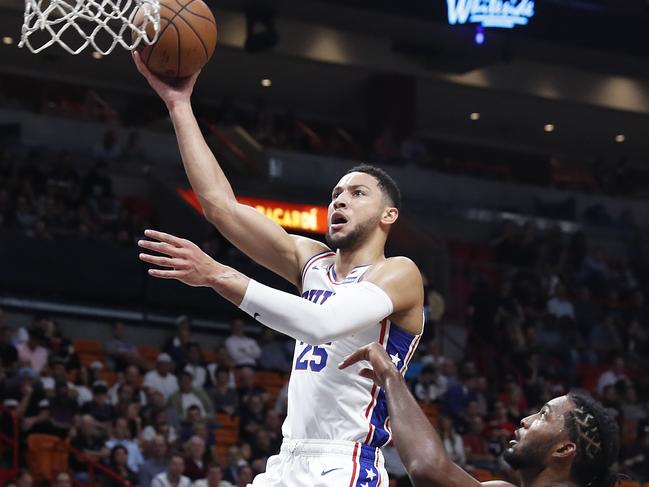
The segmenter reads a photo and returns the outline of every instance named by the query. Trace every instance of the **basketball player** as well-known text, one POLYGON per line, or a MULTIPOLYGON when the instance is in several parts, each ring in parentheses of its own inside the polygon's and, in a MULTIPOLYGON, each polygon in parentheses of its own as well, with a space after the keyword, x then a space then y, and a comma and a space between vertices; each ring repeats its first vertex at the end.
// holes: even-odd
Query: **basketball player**
MULTIPOLYGON (((583 394, 570 393, 551 400, 535 414, 524 418, 504 454, 505 461, 519 473, 522 487, 613 487, 618 477, 610 469, 618 456, 618 430, 615 421, 598 402, 583 394)), ((410 393, 403 377, 396 372, 389 356, 379 344, 370 344, 351 354, 338 366, 342 369, 357 366, 360 362, 369 361, 372 367, 361 370, 360 375, 373 379, 376 385, 386 392, 392 424, 394 444, 415 487, 480 487, 480 483, 451 461, 438 435, 410 393)), ((484 483, 490 487, 515 487, 506 481, 492 481, 484 483)))
POLYGON ((405 257, 385 258, 384 248, 390 229, 399 216, 400 192, 392 178, 379 168, 365 165, 354 168, 342 177, 333 190, 328 215, 327 245, 305 237, 290 235, 277 224, 251 207, 239 204, 227 179, 203 138, 191 109, 190 97, 197 75, 176 86, 170 86, 151 74, 135 54, 136 66, 167 105, 176 134, 186 172, 207 218, 229 240, 252 259, 293 283, 301 293, 299 297, 265 286, 210 258, 191 242, 157 231, 144 232, 150 240, 139 242, 142 248, 161 253, 167 256, 141 254, 141 260, 169 269, 149 269, 150 275, 160 278, 177 279, 189 285, 210 287, 263 324, 296 339, 292 373, 289 385, 288 415, 283 427, 284 440, 279 455, 269 458, 266 472, 254 479, 253 487, 280 486, 388 486, 381 449, 391 438, 384 391, 368 379, 359 375, 360 365, 342 371, 335 365, 353 350, 376 341, 390 354, 394 369, 404 374, 423 331, 423 288, 421 276, 415 264, 405 257))

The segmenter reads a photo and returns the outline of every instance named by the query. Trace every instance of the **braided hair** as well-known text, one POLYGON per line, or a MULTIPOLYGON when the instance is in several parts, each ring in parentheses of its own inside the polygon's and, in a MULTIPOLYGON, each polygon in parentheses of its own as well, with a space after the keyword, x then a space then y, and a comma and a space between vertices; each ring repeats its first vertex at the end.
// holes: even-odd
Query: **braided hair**
POLYGON ((566 425, 570 439, 577 445, 576 455, 571 468, 571 477, 582 487, 613 487, 618 479, 618 475, 611 471, 611 467, 617 459, 619 447, 619 436, 617 423, 601 404, 589 396, 578 392, 569 392, 568 397, 575 406, 566 416, 566 425))

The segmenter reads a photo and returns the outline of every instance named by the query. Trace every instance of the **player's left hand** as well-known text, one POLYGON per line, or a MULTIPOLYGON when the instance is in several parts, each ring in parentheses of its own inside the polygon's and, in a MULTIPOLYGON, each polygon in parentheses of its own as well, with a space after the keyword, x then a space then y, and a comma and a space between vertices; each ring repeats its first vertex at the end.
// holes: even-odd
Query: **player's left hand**
POLYGON ((205 253, 193 242, 166 233, 153 230, 145 230, 144 235, 152 240, 141 240, 137 243, 139 247, 166 255, 161 256, 144 253, 139 253, 139 258, 144 262, 171 269, 162 269, 152 268, 148 270, 149 275, 164 279, 175 279, 193 287, 209 286, 209 279, 218 272, 219 264, 205 253))
POLYGON ((379 386, 384 388, 387 380, 390 376, 394 375, 401 376, 384 348, 376 342, 365 346, 348 356, 337 366, 342 370, 360 361, 369 361, 373 368, 365 368, 360 371, 360 375, 371 379, 379 386))

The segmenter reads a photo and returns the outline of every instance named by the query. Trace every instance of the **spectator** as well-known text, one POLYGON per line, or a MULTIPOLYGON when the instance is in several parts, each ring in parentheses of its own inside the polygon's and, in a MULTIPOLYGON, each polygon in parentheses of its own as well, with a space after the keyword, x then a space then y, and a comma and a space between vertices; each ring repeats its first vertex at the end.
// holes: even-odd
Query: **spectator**
POLYGON ((217 423, 211 420, 211 416, 207 417, 201 413, 201 409, 197 405, 193 405, 188 408, 186 417, 184 419, 181 425, 180 437, 181 441, 188 441, 191 437, 196 435, 201 436, 204 440, 210 444, 214 444, 214 429, 218 427, 217 423))
POLYGON ((139 447, 137 442, 132 439, 126 418, 118 418, 113 421, 112 436, 106 443, 107 448, 112 449, 116 446, 122 446, 127 452, 127 460, 128 468, 138 474, 140 466, 144 461, 139 447))
MULTIPOLYGON (((97 422, 91 415, 85 415, 81 417, 79 427, 71 442, 71 446, 76 449, 81 451, 93 461, 101 461, 108 458, 110 453, 106 445, 106 439, 97 422)), ((79 460, 76 456, 71 455, 71 464, 72 468, 75 473, 75 479, 84 483, 87 482, 87 464, 79 460)))
POLYGON ((119 390, 123 385, 127 385, 132 389, 134 398, 140 405, 145 406, 147 402, 146 395, 141 386, 142 382, 142 378, 138 368, 138 367, 129 364, 121 375, 119 379, 109 390, 109 397, 112 404, 115 405, 119 401, 118 394, 119 390))
POLYGON ((171 357, 166 353, 162 353, 158 355, 156 362, 156 368, 148 372, 144 378, 144 387, 152 388, 162 393, 166 400, 167 400, 178 391, 178 379, 171 373, 173 369, 173 363, 171 357))
POLYGON ((425 403, 432 403, 441 401, 442 397, 446 392, 448 385, 446 378, 442 376, 437 368, 429 365, 423 368, 421 374, 417 379, 415 383, 414 390, 415 397, 419 400, 425 403))
POLYGON ((252 367, 256 367, 257 361, 260 357, 262 352, 257 342, 252 338, 245 335, 245 324, 242 319, 236 318, 231 323, 231 333, 225 341, 225 346, 236 367, 242 367, 247 366, 252 367))
MULTIPOLYGON (((112 447, 109 458, 109 467, 119 475, 128 481, 131 486, 136 487, 140 485, 138 478, 128 465, 128 461, 130 454, 124 446, 118 444, 112 447)), ((102 479, 102 487, 121 487, 125 484, 123 481, 104 475, 102 479)))
POLYGON ((246 487, 252 483, 254 476, 252 468, 246 465, 239 468, 238 476, 238 480, 236 486, 239 487, 246 487))
POLYGON ((625 471, 635 479, 642 480, 649 479, 649 423, 642 426, 639 435, 637 442, 625 448, 622 453, 622 465, 625 471))
POLYGON ((603 395, 604 389, 608 386, 614 386, 621 380, 626 380, 627 378, 625 370, 625 362, 623 356, 616 356, 613 360, 610 368, 600 375, 597 382, 597 391, 600 396, 603 395))
POLYGON ((112 331, 113 335, 111 339, 107 341, 104 348, 107 356, 111 360, 114 371, 123 371, 129 364, 142 365, 142 359, 138 354, 136 346, 126 339, 126 325, 121 321, 117 321, 113 323, 112 331))
POLYGON ((190 373, 192 377, 193 387, 199 389, 203 389, 207 388, 209 381, 209 370, 203 365, 201 348, 198 344, 193 342, 188 345, 187 362, 184 369, 186 372, 190 373))
POLYGON ((169 422, 167 409, 158 409, 154 415, 151 423, 144 428, 141 434, 141 440, 144 445, 153 440, 156 435, 160 435, 166 439, 168 444, 172 444, 176 441, 177 437, 176 429, 169 422))
POLYGON ((239 397, 239 403, 242 408, 245 408, 250 398, 254 396, 261 396, 264 403, 269 399, 268 393, 261 387, 255 383, 255 373, 253 369, 249 367, 244 367, 239 370, 239 386, 237 390, 239 397))
POLYGON ((71 478, 69 473, 67 472, 60 472, 58 473, 57 473, 54 479, 53 487, 72 487, 72 478, 71 478))
POLYGON ((18 352, 11 342, 12 334, 12 330, 7 326, 0 326, 0 366, 6 370, 12 370, 18 361, 18 352))
POLYGON ((66 438, 69 433, 69 427, 64 426, 60 426, 54 423, 51 416, 50 405, 48 399, 42 399, 38 404, 38 411, 36 415, 24 418, 23 423, 23 430, 27 436, 34 434, 42 434, 56 436, 62 438, 66 438))
POLYGON ((206 450, 204 440, 197 436, 192 436, 187 444, 188 455, 184 458, 185 468, 184 473, 192 482, 205 477, 207 473, 206 450))
POLYGON ((452 420, 449 416, 441 415, 439 419, 439 433, 442 440, 446 451, 453 462, 462 467, 466 464, 466 456, 464 448, 464 444, 461 436, 455 431, 452 420))
POLYGON ((184 469, 184 462, 182 457, 178 455, 172 455, 167 471, 159 474, 155 477, 151 484, 151 487, 190 487, 191 483, 188 477, 183 475, 184 469))
POLYGON ((239 397, 236 389, 231 385, 230 370, 221 368, 215 371, 215 376, 214 385, 209 394, 214 408, 217 413, 224 413, 232 415, 237 414, 239 397))
POLYGON ((612 354, 619 354, 623 352, 623 343, 620 334, 617 321, 617 317, 612 313, 607 315, 604 319, 599 321, 592 329, 590 335, 590 345, 600 361, 605 360, 612 354))
POLYGON ((81 409, 81 414, 89 414, 99 422, 106 424, 110 423, 115 417, 115 410, 108 400, 108 390, 106 384, 103 382, 97 382, 93 385, 92 392, 92 400, 84 404, 81 409))
POLYGON ((29 471, 25 470, 20 470, 16 475, 15 479, 16 483, 16 487, 33 487, 33 478, 29 471))
POLYGON ((82 406, 88 402, 92 401, 93 397, 92 390, 92 384, 89 371, 87 367, 81 367, 78 372, 77 377, 73 385, 73 387, 76 391, 78 403, 82 406))
POLYGON ((169 397, 169 408, 173 410, 177 417, 185 417, 188 409, 192 405, 199 407, 202 415, 211 417, 214 413, 214 409, 210 399, 202 389, 192 387, 192 376, 188 371, 183 371, 180 375, 179 386, 179 390, 169 397))
POLYGON ((153 439, 149 448, 150 454, 145 457, 144 463, 140 466, 139 475, 139 479, 141 487, 148 487, 156 476, 165 471, 169 462, 167 457, 168 447, 166 439, 160 435, 156 435, 153 439))
POLYGON ((247 441, 254 442, 254 437, 258 430, 262 428, 265 418, 264 402, 261 396, 252 394, 242 408, 240 418, 241 418, 240 431, 241 436, 247 441))
POLYGON ((575 320, 575 312, 573 304, 568 298, 566 289, 563 284, 558 284, 555 289, 555 295, 547 302, 547 312, 558 319, 567 316, 574 320, 575 320))
POLYGON ((77 401, 72 396, 71 392, 68 387, 68 382, 63 379, 56 379, 55 384, 55 391, 54 396, 50 400, 50 405, 53 423, 69 429, 75 425, 80 409, 77 401))
POLYGON ((289 372, 291 368, 294 345, 283 337, 271 329, 265 327, 262 337, 261 353, 259 361, 262 365, 262 369, 283 372, 289 372))
POLYGON ((475 416, 471 419, 469 432, 463 436, 464 447, 466 454, 466 460, 467 464, 474 467, 493 471, 498 470, 495 459, 488 449, 484 434, 483 418, 475 416))
POLYGON ((192 487, 233 487, 233 485, 227 481, 223 480, 223 473, 222 468, 218 465, 214 464, 208 467, 206 478, 195 481, 192 485, 192 487))
POLYGON ((238 484, 239 474, 239 470, 242 466, 246 466, 247 462, 243 457, 240 446, 236 445, 231 445, 228 449, 227 458, 227 462, 223 469, 223 479, 234 485, 238 484))
POLYGON ((24 365, 31 367, 37 375, 40 373, 47 363, 49 354, 46 348, 43 346, 45 342, 45 336, 43 331, 40 327, 33 326, 29 331, 29 337, 26 343, 20 344, 16 347, 18 354, 19 361, 24 365))
POLYGON ((183 315, 176 319, 177 330, 177 334, 169 339, 165 344, 163 348, 164 352, 166 352, 176 364, 183 366, 187 361, 188 348, 189 344, 193 342, 191 335, 191 323, 188 317, 183 315))

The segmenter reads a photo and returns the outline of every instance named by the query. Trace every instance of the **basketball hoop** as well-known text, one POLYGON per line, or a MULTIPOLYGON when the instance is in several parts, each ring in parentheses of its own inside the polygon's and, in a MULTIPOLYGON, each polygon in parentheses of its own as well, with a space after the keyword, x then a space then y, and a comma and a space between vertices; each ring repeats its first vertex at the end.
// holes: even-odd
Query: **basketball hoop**
POLYGON ((38 53, 51 46, 57 44, 71 54, 77 55, 89 46, 102 55, 108 55, 119 45, 128 50, 133 50, 142 42, 151 46, 157 39, 160 22, 160 11, 159 0, 25 0, 25 10, 20 47, 26 46, 32 53, 38 53), (142 21, 135 25, 133 20, 138 9, 142 12, 142 21))

